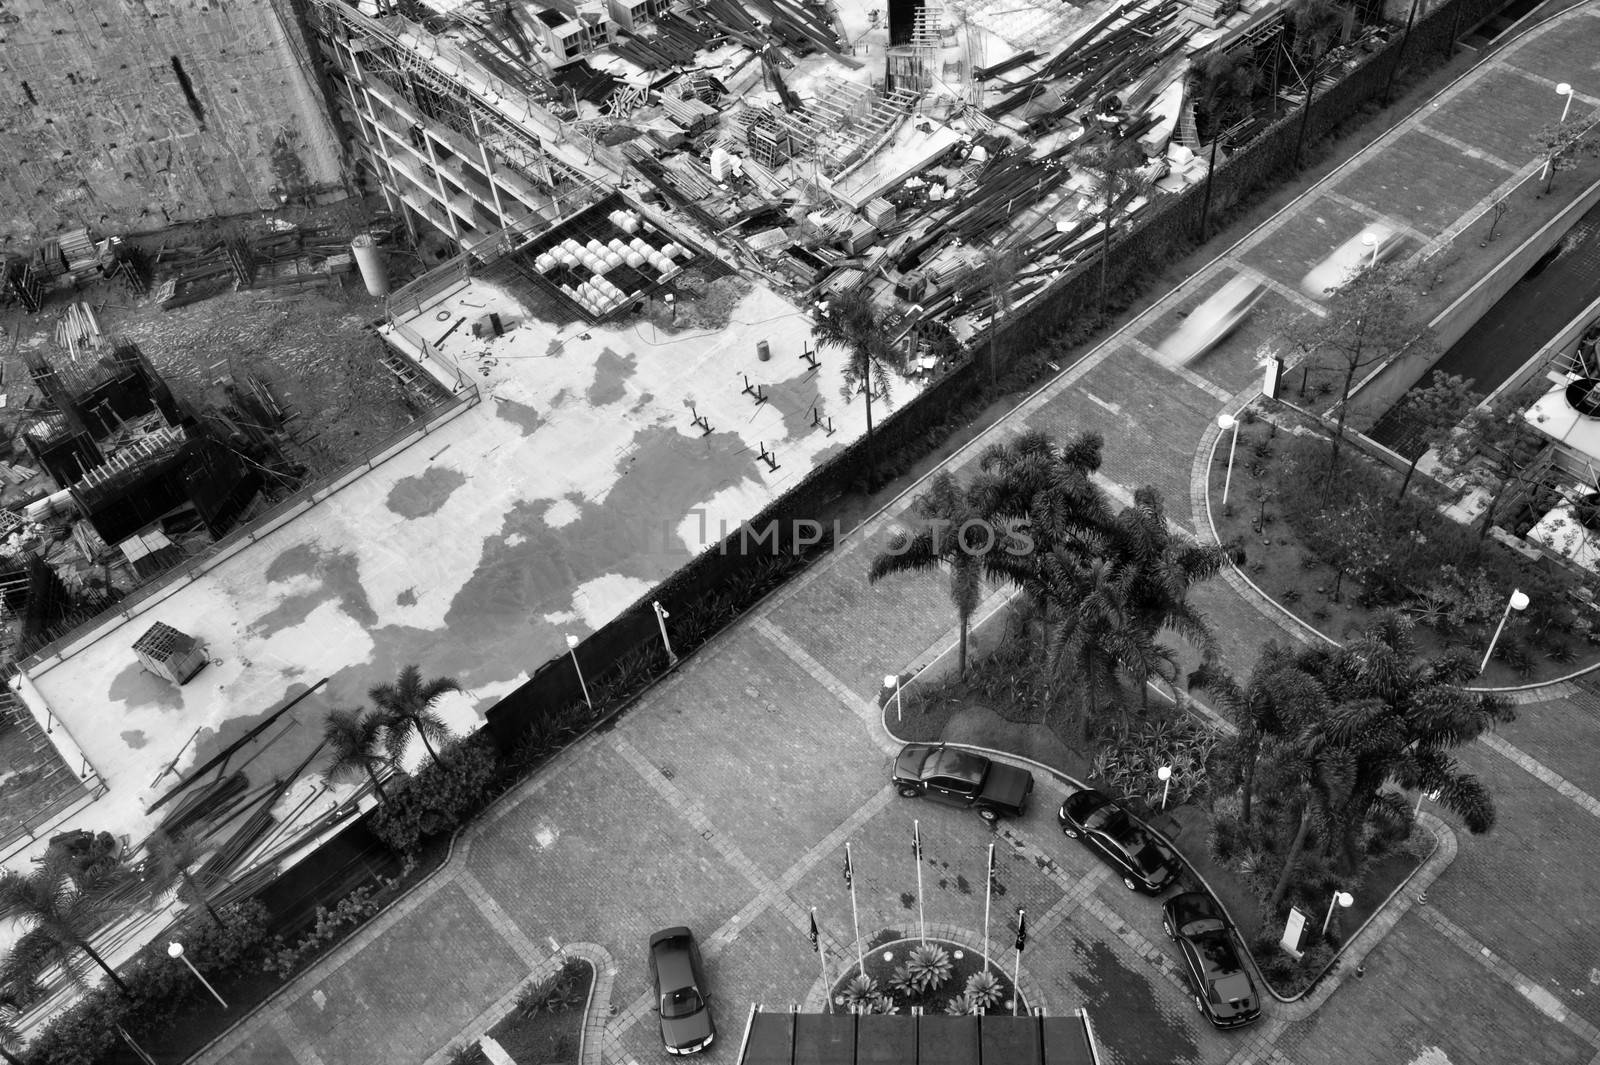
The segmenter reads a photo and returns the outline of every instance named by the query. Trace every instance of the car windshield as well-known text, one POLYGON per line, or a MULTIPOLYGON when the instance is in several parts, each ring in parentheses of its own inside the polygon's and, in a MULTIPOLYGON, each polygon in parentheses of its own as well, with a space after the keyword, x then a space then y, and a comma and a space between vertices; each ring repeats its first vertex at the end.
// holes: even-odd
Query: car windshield
POLYGON ((1184 935, 1192 938, 1196 938, 1224 931, 1224 924, 1219 918, 1207 916, 1194 919, 1184 925, 1181 930, 1184 935))
POLYGON ((986 762, 981 757, 962 751, 945 748, 935 752, 924 767, 924 777, 938 777, 955 778, 975 783, 982 778, 986 762))
POLYGON ((1085 818, 1084 823, 1087 828, 1104 832, 1116 839, 1124 839, 1131 830, 1132 826, 1125 812, 1115 806, 1108 804, 1094 810, 1085 818))
POLYGON ((667 1019, 676 1019, 690 1016, 698 1012, 702 1007, 702 1000, 696 988, 690 987, 663 994, 661 1000, 661 1016, 667 1019))

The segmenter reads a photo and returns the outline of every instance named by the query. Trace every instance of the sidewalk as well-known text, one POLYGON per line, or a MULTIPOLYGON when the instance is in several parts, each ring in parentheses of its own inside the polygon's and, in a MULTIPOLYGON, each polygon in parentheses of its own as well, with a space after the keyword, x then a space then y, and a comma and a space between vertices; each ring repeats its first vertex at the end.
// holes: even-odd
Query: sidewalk
MULTIPOLYGON (((307 973, 197 1061, 343 1065, 403 1061, 442 1065, 450 1046, 483 1030, 514 987, 550 958, 549 939, 609 953, 613 1015, 585 1046, 585 1065, 659 1058, 639 956, 647 932, 690 912, 718 986, 720 1035, 706 1062, 733 1062, 748 1003, 804 1002, 817 991, 816 959, 803 944, 809 906, 816 905, 828 944, 846 945, 851 911, 839 883, 843 841, 856 840, 857 878, 871 888, 862 928, 908 927, 903 877, 910 818, 919 816, 936 864, 928 890, 928 920, 960 936, 973 929, 971 883, 982 883, 980 829, 969 814, 920 805, 914 814, 885 785, 890 748, 874 703, 882 680, 948 639, 955 619, 941 580, 905 577, 868 585, 867 564, 925 481, 910 489, 650 692, 613 732, 588 738, 471 828, 441 873, 307 973)), ((1581 757, 1600 740, 1600 699, 1579 683, 1562 699, 1526 704, 1523 719, 1465 755, 1501 805, 1500 827, 1485 841, 1456 828, 1460 850, 1423 895, 1414 888, 1365 959, 1365 978, 1343 974, 1312 1010, 1274 1011, 1247 1040, 1219 1035, 1198 1022, 1160 934, 1159 909, 1127 894, 1076 848, 1062 846, 1047 800, 1003 832, 1007 908, 1025 903, 1036 942, 1024 965, 1052 1014, 1088 1005, 1112 1061, 1272 1062, 1276 1065, 1499 1065, 1511 1061, 1600 1063, 1600 951, 1585 900, 1600 875, 1600 811, 1600 772, 1581 757)), ((1263 327, 1253 323, 1193 367, 1166 366, 1152 350, 1181 310, 1238 273, 1260 274, 1285 308, 1303 271, 1371 219, 1392 218, 1432 243, 1533 169, 1505 132, 1549 121, 1555 76, 1577 87, 1576 107, 1600 105, 1600 2, 1591 0, 1504 48, 1115 334, 940 467, 961 473, 987 445, 1025 427, 1105 435, 1103 476, 1115 496, 1149 483, 1163 491, 1174 520, 1193 534, 1205 531, 1202 487, 1218 411, 1236 409, 1254 395, 1263 327)), ((1247 669, 1262 641, 1291 638, 1284 622, 1219 580, 1199 591, 1233 669, 1247 669)), ((1519 203, 1519 212, 1557 211, 1561 196, 1519 203)))

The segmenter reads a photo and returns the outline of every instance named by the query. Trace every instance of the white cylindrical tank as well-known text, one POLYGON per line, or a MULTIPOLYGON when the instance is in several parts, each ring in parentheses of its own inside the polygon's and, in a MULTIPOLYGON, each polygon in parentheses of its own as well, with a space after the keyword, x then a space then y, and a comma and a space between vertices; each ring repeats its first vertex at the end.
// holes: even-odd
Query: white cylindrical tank
POLYGON ((379 297, 387 295, 390 291, 389 281, 382 251, 373 235, 363 233, 356 236, 351 243, 352 252, 369 295, 379 297))

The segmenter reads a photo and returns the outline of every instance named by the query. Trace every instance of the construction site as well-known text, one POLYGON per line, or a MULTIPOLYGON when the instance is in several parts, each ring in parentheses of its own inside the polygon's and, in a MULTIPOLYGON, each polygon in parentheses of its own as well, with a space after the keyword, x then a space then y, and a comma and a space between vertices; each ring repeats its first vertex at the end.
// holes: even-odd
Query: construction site
MULTIPOLYGON (((1207 167, 1393 29, 1379 9, 1335 9, 1330 60, 1313 65, 1276 0, 1121 0, 1050 4, 676 0, 437 3, 313 0, 241 14, 101 12, 150 58, 174 102, 143 148, 108 143, 115 114, 69 123, 44 114, 83 57, 57 41, 77 16, 44 7, 0 15, 6 40, 33 48, 12 123, 30 147, 9 179, 0 266, 5 334, 0 420, 9 443, 0 508, 5 730, 0 732, 0 856, 20 869, 68 830, 106 831, 133 851, 153 828, 184 827, 208 849, 207 876, 258 882, 373 801, 364 785, 331 785, 319 775, 322 721, 409 662, 462 684, 446 710, 463 732, 538 666, 605 623, 864 433, 862 384, 812 330, 835 297, 865 292, 904 354, 879 411, 909 403, 1002 316, 1018 312, 1157 198, 1206 180, 1207 167), (196 58, 224 16, 234 47, 272 28, 255 73, 196 58), (1241 103, 1201 89, 1196 70, 1219 53, 1253 72, 1241 103), (113 166, 76 162, 97 146, 113 166)), ((111 956, 136 947, 149 915, 129 923, 111 956)), ((132 99, 112 74, 82 91, 132 99)))

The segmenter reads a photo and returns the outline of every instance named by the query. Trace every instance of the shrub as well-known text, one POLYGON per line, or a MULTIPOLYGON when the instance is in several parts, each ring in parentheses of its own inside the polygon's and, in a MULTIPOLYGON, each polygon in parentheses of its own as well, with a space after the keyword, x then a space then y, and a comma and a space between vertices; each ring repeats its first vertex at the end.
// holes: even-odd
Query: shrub
POLYGON ((166 943, 173 937, 184 943, 189 961, 203 973, 225 975, 242 971, 263 940, 267 912, 259 903, 248 901, 219 909, 226 925, 220 928, 207 916, 191 916, 169 935, 141 949, 119 972, 130 993, 126 996, 103 982, 87 992, 72 1006, 56 1015, 29 1043, 29 1065, 94 1065, 121 1044, 114 1027, 119 1023, 136 1037, 168 1026, 184 1007, 206 995, 182 962, 167 956, 166 943))
POLYGON ((485 804, 498 770, 498 760, 487 737, 480 734, 450 743, 439 752, 440 763, 427 762, 415 775, 404 779, 399 787, 390 789, 389 796, 372 818, 372 827, 375 834, 396 851, 407 854, 415 852, 426 839, 452 829, 485 804))
POLYGON ((585 986, 589 970, 588 963, 580 959, 571 958, 566 960, 560 969, 543 980, 526 988, 518 998, 517 1013, 524 1017, 544 1013, 557 1014, 581 1007, 585 997, 585 986))
POLYGON ((850 1012, 863 1011, 872 1011, 876 1000, 880 997, 877 981, 869 975, 859 974, 849 981, 843 992, 844 1004, 850 1012))
POLYGON ((949 953, 942 947, 936 944, 925 944, 911 950, 906 966, 910 973, 913 986, 920 991, 925 992, 941 988, 950 978, 953 968, 949 953))
POLYGON ((968 993, 964 992, 960 995, 952 998, 947 1002, 946 1013, 950 1015, 959 1016, 974 1015, 982 1011, 978 1005, 968 993))
POLYGON ((969 976, 963 996, 975 1005, 978 1010, 986 1011, 992 1009, 1000 1002, 1005 990, 999 978, 993 973, 985 969, 969 976))
POLYGON ((1213 729, 1192 716, 1141 722, 1124 736, 1116 737, 1098 752, 1091 766, 1091 775, 1102 779, 1117 794, 1140 797, 1152 807, 1159 803, 1162 793, 1166 790, 1169 804, 1177 805, 1203 798, 1208 792, 1212 768, 1220 737, 1213 729), (1165 788, 1156 775, 1161 766, 1171 766, 1170 789, 1165 788))

